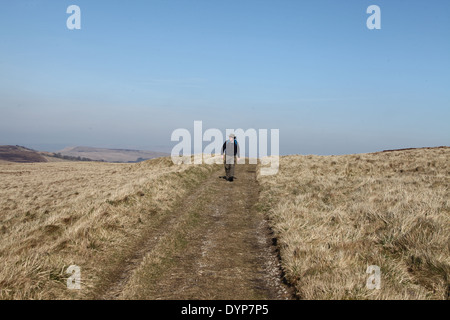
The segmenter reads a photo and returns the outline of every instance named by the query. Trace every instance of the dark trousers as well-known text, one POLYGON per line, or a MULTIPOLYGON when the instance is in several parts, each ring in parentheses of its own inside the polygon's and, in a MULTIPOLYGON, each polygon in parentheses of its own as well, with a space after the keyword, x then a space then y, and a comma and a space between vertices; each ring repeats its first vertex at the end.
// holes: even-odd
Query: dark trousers
POLYGON ((237 160, 235 156, 234 159, 232 157, 228 157, 228 162, 227 160, 227 156, 225 156, 224 159, 224 164, 226 176, 227 179, 234 177, 235 169, 235 165, 237 160))

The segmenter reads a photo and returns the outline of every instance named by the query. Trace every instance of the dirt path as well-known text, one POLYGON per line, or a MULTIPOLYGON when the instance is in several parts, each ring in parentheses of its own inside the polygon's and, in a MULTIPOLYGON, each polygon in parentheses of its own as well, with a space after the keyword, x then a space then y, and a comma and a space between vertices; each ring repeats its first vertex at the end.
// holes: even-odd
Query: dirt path
POLYGON ((281 280, 279 263, 266 220, 254 207, 258 199, 259 187, 256 178, 256 165, 236 165, 236 180, 232 183, 218 177, 223 174, 223 169, 214 173, 182 203, 164 223, 164 227, 150 237, 141 247, 125 268, 118 279, 102 297, 106 299, 122 298, 155 299, 287 299, 291 297, 281 280))

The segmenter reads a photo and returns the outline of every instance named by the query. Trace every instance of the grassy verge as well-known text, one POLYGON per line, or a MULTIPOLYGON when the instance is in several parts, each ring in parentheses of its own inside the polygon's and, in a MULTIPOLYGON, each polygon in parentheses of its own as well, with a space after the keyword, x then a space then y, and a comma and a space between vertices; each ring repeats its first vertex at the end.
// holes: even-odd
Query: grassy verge
POLYGON ((268 216, 277 238, 283 267, 287 280, 295 287, 297 296, 304 299, 449 299, 450 277, 450 148, 437 148, 399 151, 382 153, 339 156, 288 156, 280 158, 280 172, 275 176, 257 176, 262 188, 259 206, 268 216), (369 275, 365 272, 370 265, 379 266, 381 271, 381 289, 370 290, 365 286, 369 275))
POLYGON ((108 279, 134 249, 144 233, 159 227, 165 216, 193 187, 201 183, 212 171, 214 167, 207 165, 197 166, 173 165, 170 158, 162 158, 131 165, 91 163, 62 163, 0 166, 4 186, 1 192, 0 209, 2 214, 0 218, 0 229, 2 240, 0 247, 0 299, 73 299, 88 298, 102 290, 108 279), (67 290, 66 281, 69 276, 66 272, 68 266, 74 264, 81 268, 82 290, 67 290))

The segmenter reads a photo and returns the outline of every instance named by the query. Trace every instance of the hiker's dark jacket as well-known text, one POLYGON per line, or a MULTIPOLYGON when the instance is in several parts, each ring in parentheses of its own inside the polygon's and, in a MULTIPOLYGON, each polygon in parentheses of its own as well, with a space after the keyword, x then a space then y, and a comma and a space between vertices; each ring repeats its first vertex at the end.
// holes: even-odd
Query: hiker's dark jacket
POLYGON ((226 141, 225 141, 222 147, 221 153, 223 156, 224 152, 228 157, 233 157, 235 156, 240 157, 240 150, 238 142, 235 139, 233 142, 229 140, 228 140, 226 141))

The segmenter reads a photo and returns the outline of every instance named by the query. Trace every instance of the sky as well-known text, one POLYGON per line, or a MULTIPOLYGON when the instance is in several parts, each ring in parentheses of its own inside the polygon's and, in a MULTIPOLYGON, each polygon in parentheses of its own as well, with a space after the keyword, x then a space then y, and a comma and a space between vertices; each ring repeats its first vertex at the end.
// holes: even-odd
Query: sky
POLYGON ((398 148, 450 145, 450 0, 419 1, 405 0, 177 0, 113 1, 59 0, 2 0, 0 8, 0 144, 21 145, 41 150, 56 151, 68 146, 85 146, 169 151, 177 143, 170 140, 174 129, 185 128, 193 132, 194 121, 203 121, 203 129, 217 128, 225 133, 225 129, 280 129, 280 154, 313 154, 328 155, 372 152, 398 148), (70 15, 66 11, 70 5, 78 5, 81 11, 81 30, 68 30, 66 23, 70 15), (366 11, 371 4, 381 8, 381 29, 370 30, 365 23, 370 16, 366 11))

